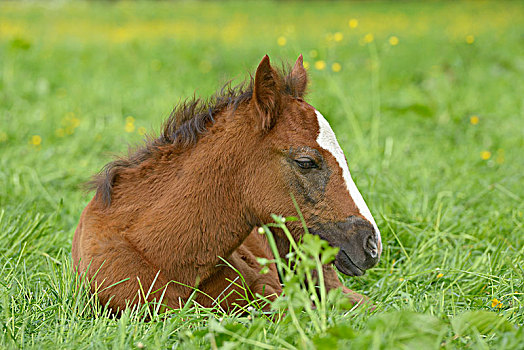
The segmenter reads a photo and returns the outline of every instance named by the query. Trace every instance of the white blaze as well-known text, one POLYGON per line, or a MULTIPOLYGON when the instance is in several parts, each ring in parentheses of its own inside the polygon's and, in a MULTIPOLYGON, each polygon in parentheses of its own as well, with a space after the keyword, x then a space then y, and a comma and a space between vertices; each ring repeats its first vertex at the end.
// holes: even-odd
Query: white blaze
POLYGON ((352 179, 347 163, 346 159, 333 131, 328 122, 320 112, 316 111, 316 113, 319 125, 319 133, 316 142, 324 149, 330 152, 334 156, 343 172, 343 176, 349 194, 353 200, 360 212, 373 226, 377 235, 377 239, 381 250, 382 248, 380 232, 371 213, 366 204, 363 198, 352 179))

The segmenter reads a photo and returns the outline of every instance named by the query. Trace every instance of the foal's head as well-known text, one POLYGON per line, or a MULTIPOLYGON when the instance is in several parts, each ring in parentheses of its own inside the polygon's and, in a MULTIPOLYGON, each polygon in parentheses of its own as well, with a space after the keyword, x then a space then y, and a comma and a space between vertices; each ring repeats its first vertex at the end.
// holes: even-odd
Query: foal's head
MULTIPOLYGON (((291 214, 296 212, 290 194, 296 199, 311 233, 318 235, 340 249, 335 261, 336 266, 343 274, 358 276, 378 262, 382 249, 380 232, 368 208, 351 177, 344 154, 329 124, 322 114, 302 99, 307 85, 307 75, 300 56, 289 75, 283 77, 270 66, 269 58, 265 56, 256 70, 253 93, 249 106, 263 136, 251 165, 256 168, 257 177, 249 183, 246 193, 252 194, 251 207, 261 221, 270 221, 270 213, 291 214)), ((303 232, 298 224, 289 228, 297 240, 303 232)))

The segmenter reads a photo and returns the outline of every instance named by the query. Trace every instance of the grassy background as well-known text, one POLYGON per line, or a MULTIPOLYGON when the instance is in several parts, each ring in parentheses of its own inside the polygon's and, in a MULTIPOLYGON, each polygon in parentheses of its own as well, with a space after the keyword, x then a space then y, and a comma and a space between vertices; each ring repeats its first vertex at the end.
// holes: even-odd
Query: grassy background
POLYGON ((1 3, 0 8, 0 340, 1 347, 156 347, 167 348, 230 347, 329 348, 435 348, 490 347, 524 348, 524 228, 524 6, 523 2, 393 3, 272 2, 182 3, 133 2, 111 3, 1 3), (166 320, 144 321, 132 313, 118 320, 98 316, 87 293, 76 293, 70 271, 70 243, 81 211, 93 195, 84 193, 79 187, 116 154, 141 140, 143 132, 156 131, 176 103, 189 95, 209 96, 228 79, 243 80, 267 52, 274 62, 293 61, 303 52, 312 83, 308 100, 329 119, 348 157, 353 176, 381 228, 385 248, 380 264, 362 278, 345 280, 349 287, 371 296, 380 311, 372 315, 361 311, 343 312, 333 305, 328 321, 329 330, 312 328, 307 314, 299 315, 298 325, 288 319, 274 324, 257 315, 246 317, 215 316, 200 307, 173 314, 166 320))

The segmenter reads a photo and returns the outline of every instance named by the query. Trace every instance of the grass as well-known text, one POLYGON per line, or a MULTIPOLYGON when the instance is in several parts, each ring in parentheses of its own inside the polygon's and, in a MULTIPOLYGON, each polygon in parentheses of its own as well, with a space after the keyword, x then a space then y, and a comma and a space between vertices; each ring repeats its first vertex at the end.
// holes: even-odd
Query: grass
POLYGON ((524 296, 524 162, 524 5, 520 2, 337 3, 333 2, 238 3, 86 2, 32 3, 2 2, 0 8, 0 346, 7 348, 231 348, 235 347, 268 348, 524 348, 524 296), (280 322, 270 322, 254 308, 248 316, 225 315, 195 306, 144 322, 145 311, 126 312, 118 321, 105 316, 91 295, 77 285, 71 272, 70 243, 81 211, 91 197, 79 187, 116 154, 141 140, 143 131, 157 130, 175 103, 190 95, 208 96, 228 79, 243 80, 267 52, 275 63, 280 59, 291 62, 302 52, 309 67, 311 83, 309 101, 329 119, 348 157, 352 173, 382 232, 384 251, 379 265, 361 278, 346 278, 346 285, 369 296, 378 306, 377 313, 345 309, 334 293, 322 308, 309 311, 301 281, 290 281, 288 293, 275 308, 297 307, 294 317, 288 311, 280 322))

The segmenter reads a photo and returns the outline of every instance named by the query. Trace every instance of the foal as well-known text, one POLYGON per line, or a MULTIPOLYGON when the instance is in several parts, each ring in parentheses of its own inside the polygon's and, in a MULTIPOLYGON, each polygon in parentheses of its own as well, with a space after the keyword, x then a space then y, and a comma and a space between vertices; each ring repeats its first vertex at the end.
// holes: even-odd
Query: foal
MULTIPOLYGON (((195 301, 204 306, 212 306, 217 297, 227 295, 220 305, 228 310, 235 304, 246 305, 236 292, 243 294, 240 287, 230 282, 238 276, 234 269, 221 262, 221 257, 241 273, 251 291, 273 299, 281 293, 281 284, 274 265, 267 274, 260 274, 261 267, 255 257, 273 258, 265 237, 256 233, 256 226, 271 221, 272 212, 286 216, 297 213, 290 195, 296 199, 310 231, 340 249, 333 264, 345 275, 359 276, 377 263, 382 249, 379 229, 351 177, 345 157, 328 122, 316 109, 303 100, 307 83, 307 75, 300 56, 289 74, 282 74, 272 69, 267 54, 259 64, 255 76, 246 87, 227 88, 209 102, 191 101, 176 108, 167 121, 160 136, 128 156, 109 163, 93 182, 97 193, 84 210, 73 239, 72 256, 78 272, 86 275, 102 304, 108 304, 115 312, 131 305, 159 299, 163 295, 162 303, 169 308, 182 308, 196 286, 202 293, 196 293, 195 301)), ((341 287, 352 301, 357 302, 364 297, 344 287, 330 264, 324 267, 325 285, 328 290, 341 287)), ((282 257, 289 251, 289 243, 284 236, 276 233, 277 246, 282 257)), ((289 229, 296 241, 305 233, 299 223, 289 223, 289 229)))

